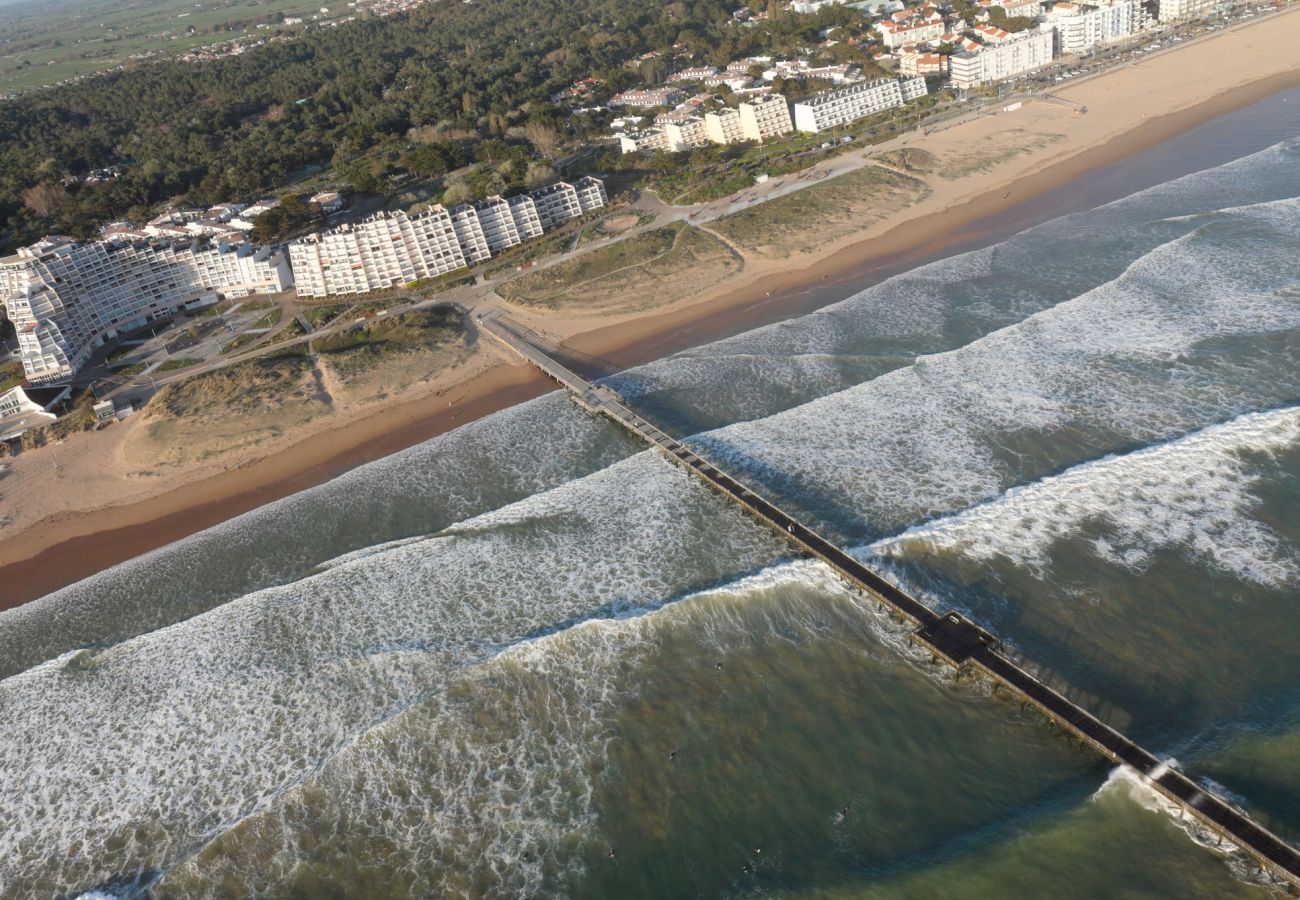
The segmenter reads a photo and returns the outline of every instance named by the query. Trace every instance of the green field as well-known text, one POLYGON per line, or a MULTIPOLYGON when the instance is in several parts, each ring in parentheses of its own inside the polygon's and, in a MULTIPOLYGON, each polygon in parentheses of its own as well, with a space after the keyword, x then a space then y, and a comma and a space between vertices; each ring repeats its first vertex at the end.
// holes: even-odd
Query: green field
MULTIPOLYGON (((321 0, 109 0, 93 0, 89 3, 58 0, 52 3, 18 0, 0 7, 0 94, 35 88, 131 62, 132 55, 155 52, 173 55, 201 46, 249 35, 272 33, 253 28, 253 19, 279 14, 305 16, 318 12, 321 0)), ((325 3, 334 17, 349 12, 345 2, 325 3)))

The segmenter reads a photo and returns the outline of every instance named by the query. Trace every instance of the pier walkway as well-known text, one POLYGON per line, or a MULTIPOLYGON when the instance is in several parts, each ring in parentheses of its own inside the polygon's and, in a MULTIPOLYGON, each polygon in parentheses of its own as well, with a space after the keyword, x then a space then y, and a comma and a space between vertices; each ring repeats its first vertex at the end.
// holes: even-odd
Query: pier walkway
POLYGON ((596 387, 540 350, 535 336, 499 312, 491 311, 478 318, 480 326, 565 388, 579 404, 592 413, 605 416, 629 430, 786 537, 791 542, 828 565, 844 580, 916 626, 911 638, 958 671, 972 669, 983 673, 1114 763, 1132 768, 1146 784, 1282 878, 1293 892, 1300 887, 1300 852, 1232 805, 1155 756, 1036 678, 1002 652, 995 637, 956 611, 938 613, 713 464, 633 411, 616 392, 602 386, 596 387))

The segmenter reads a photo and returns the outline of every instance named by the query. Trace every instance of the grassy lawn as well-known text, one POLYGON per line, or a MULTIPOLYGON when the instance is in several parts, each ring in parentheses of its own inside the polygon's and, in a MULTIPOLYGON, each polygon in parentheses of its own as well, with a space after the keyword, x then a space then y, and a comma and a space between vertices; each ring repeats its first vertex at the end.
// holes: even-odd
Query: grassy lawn
POLYGON ((257 334, 241 334, 223 347, 221 349, 222 354, 234 353, 248 346, 263 335, 257 334))
POLYGON ((12 362, 7 362, 0 366, 0 391, 7 390, 19 384, 23 378, 23 369, 20 362, 14 361, 12 362))
POLYGON ((687 296, 739 269, 740 262, 714 237, 684 223, 678 222, 591 250, 572 259, 517 278, 497 288, 501 296, 513 302, 557 309, 579 307, 596 311, 609 312, 647 308, 687 296))
POLYGON ((171 358, 159 365, 155 372, 160 373, 169 372, 191 367, 202 361, 191 359, 171 358))
POLYGON ((252 329, 261 329, 270 328, 277 324, 281 318, 282 312, 279 307, 275 307, 260 318, 249 327, 252 329))
POLYGON ((304 307, 302 311, 303 316, 310 322, 314 329, 318 329, 330 323, 348 308, 349 304, 331 304, 315 306, 304 307))

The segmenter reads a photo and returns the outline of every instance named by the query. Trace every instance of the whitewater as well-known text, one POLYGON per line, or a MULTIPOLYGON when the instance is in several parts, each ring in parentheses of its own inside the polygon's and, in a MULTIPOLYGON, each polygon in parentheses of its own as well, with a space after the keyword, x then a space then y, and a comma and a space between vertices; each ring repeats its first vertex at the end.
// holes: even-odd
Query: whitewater
MULTIPOLYGON (((914 897, 977 850, 990 880, 1032 886, 1016 841, 1074 847, 1078 897, 1140 882, 1152 859, 1164 859, 1186 894, 1259 891, 1160 817, 1111 790, 1090 804, 1106 774, 1023 712, 930 673, 896 628, 773 535, 652 453, 554 395, 508 410, 0 615, 0 895, 286 896, 296 894, 606 896, 857 890, 914 897), (960 797, 935 782, 935 772, 969 773, 960 797), (1137 836, 1149 859, 1112 842, 1116 834, 1137 836)), ((1284 512, 1300 491, 1300 199, 1294 178, 1300 147, 1288 142, 890 279, 811 315, 750 332, 611 377, 610 384, 697 448, 938 603, 1023 618, 1048 635, 1080 626, 1121 641, 1124 622, 1060 602, 1077 594, 1073 567, 1138 603, 1210 583, 1207 611, 1231 594, 1238 627, 1300 637, 1278 611, 1295 598, 1300 534, 1284 512)), ((1242 694, 1265 689, 1271 703, 1242 716, 1216 696, 1187 720, 1128 695, 1126 678, 1146 664, 1177 673, 1180 643, 1205 641, 1199 609, 1141 660, 1108 661, 1117 720, 1136 718, 1181 758, 1206 762, 1233 791, 1264 737, 1294 733, 1300 686, 1241 648, 1223 651, 1242 694)), ((1300 819, 1285 806, 1264 809, 1284 832, 1300 819)))

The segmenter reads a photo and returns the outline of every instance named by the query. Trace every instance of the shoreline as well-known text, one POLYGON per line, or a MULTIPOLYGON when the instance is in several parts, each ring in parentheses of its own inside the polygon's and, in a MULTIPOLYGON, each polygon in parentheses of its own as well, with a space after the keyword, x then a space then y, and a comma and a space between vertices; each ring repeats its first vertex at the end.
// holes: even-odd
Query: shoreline
MULTIPOLYGON (((900 271, 1009 236, 1031 225, 1069 212, 1069 201, 1036 203, 1092 172, 1118 164, 1212 120, 1300 84, 1300 70, 1293 68, 1229 87, 1184 108, 1146 119, 1101 143, 1062 147, 1034 171, 986 179, 945 210, 942 217, 903 213, 902 221, 886 221, 876 236, 869 230, 826 245, 818 254, 750 265, 716 288, 692 300, 618 320, 592 318, 577 321, 577 329, 561 337, 566 347, 623 369, 769 323, 806 314, 900 271)), ((17 606, 102 570, 273 501, 327 481, 351 469, 552 390, 552 384, 525 367, 502 361, 481 369, 446 392, 427 392, 366 411, 236 467, 143 499, 86 510, 69 510, 43 518, 0 541, 0 610, 17 606), (459 395, 444 406, 447 392, 459 395)), ((532 326, 547 330, 548 316, 522 314, 532 326)), ((1095 84, 1119 72, 1108 72, 1088 81, 1095 84)))

